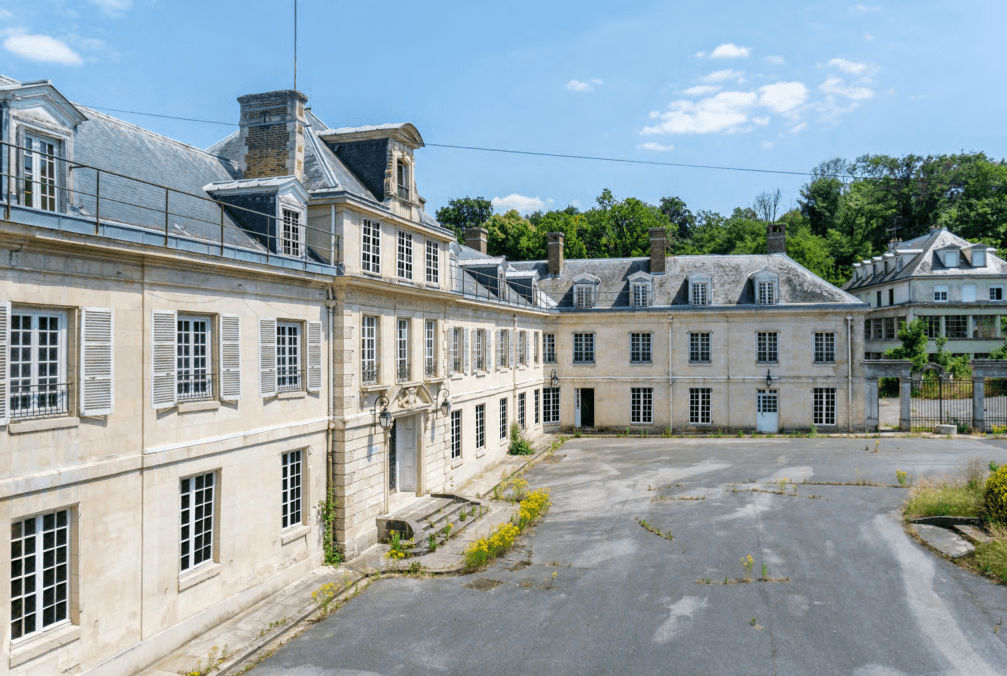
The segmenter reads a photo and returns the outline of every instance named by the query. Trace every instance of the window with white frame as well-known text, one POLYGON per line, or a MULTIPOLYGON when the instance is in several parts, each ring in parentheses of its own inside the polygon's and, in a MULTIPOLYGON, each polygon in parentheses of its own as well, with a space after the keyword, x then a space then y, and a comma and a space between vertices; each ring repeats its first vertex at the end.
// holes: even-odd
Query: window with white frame
POLYGON ((185 571, 214 560, 215 473, 212 472, 181 479, 180 550, 180 570, 185 571))
POLYGON ((426 240, 425 245, 425 281, 429 284, 439 284, 439 243, 433 240, 426 240))
POLYGON ((276 374, 278 391, 293 391, 302 389, 301 354, 301 324, 296 322, 276 322, 276 374))
POLYGON ((971 265, 974 267, 986 267, 986 251, 982 250, 973 250, 971 258, 971 265))
POLYGON ((11 526, 10 563, 11 580, 10 613, 11 640, 15 640, 30 636, 49 628, 69 621, 71 586, 71 512, 67 508, 14 521, 11 526))
POLYGON ((653 424, 653 388, 645 387, 631 387, 631 424, 653 424))
POLYGON ((281 454, 281 528, 285 529, 294 526, 302 524, 302 506, 303 474, 302 453, 301 449, 281 454))
POLYGON ((409 182, 409 166, 407 162, 402 159, 398 159, 396 163, 397 195, 400 199, 408 200, 410 195, 409 182))
POLYGON ((397 276, 401 279, 413 280, 413 237, 411 233, 399 231, 397 238, 397 276))
POLYGON ((776 303, 776 284, 775 280, 757 280, 757 303, 761 305, 774 304, 776 303))
POLYGON ((24 148, 22 152, 21 175, 21 202, 23 206, 50 211, 56 211, 58 199, 57 195, 58 187, 57 177, 59 169, 56 159, 60 146, 58 141, 33 134, 26 134, 24 138, 24 148))
POLYGON ((944 285, 934 285, 934 294, 933 298, 934 302, 948 302, 948 286, 944 285))
POLYGON ((475 366, 475 370, 482 372, 486 371, 486 329, 477 329, 474 347, 475 353, 474 352, 475 366))
POLYGON ((540 421, 540 390, 537 389, 533 391, 533 424, 538 425, 540 421))
POLYGON ((1004 300, 1004 287, 999 285, 997 286, 991 286, 989 289, 989 300, 993 302, 999 302, 1004 300))
POLYGON ((630 332, 630 362, 636 364, 645 364, 652 362, 652 334, 649 332, 630 332))
POLYGON ((426 377, 431 378, 436 376, 436 320, 427 319, 425 323, 424 350, 424 372, 426 377))
POLYGON ((691 304, 701 306, 710 305, 710 281, 697 281, 691 283, 691 304))
POLYGON ((836 424, 836 388, 813 388, 813 424, 830 426, 836 424))
POLYGON ((398 382, 404 382, 410 380, 411 373, 410 364, 410 356, 409 323, 409 319, 397 319, 396 344, 396 374, 398 382))
POLYGON ((364 316, 362 320, 361 335, 361 383, 366 384, 375 384, 378 379, 378 320, 377 316, 364 316))
POLYGON ((505 397, 499 399, 499 439, 506 439, 508 435, 507 428, 507 415, 508 413, 507 398, 505 397))
POLYGON ((594 285, 589 283, 574 284, 574 304, 576 308, 590 308, 594 306, 594 285))
POLYGON ((689 332, 689 359, 690 363, 710 363, 710 332, 689 332))
POLYGON ((534 364, 536 365, 540 363, 540 348, 541 332, 532 332, 533 353, 534 351, 533 360, 534 364))
POLYGON ((9 416, 13 419, 62 415, 68 413, 69 401, 69 385, 67 381, 67 313, 60 310, 32 309, 12 307, 10 319, 9 350, 9 416))
POLYGON ((924 321, 925 334, 928 339, 934 339, 941 336, 941 329, 942 319, 940 315, 925 315, 918 317, 924 321))
POLYGON ((757 359, 758 363, 778 363, 778 332, 757 332, 757 359))
POLYGON ((835 363, 835 332, 815 332, 814 337, 814 363, 835 363))
POLYGON ((542 420, 544 424, 558 424, 560 420, 560 387, 542 388, 543 398, 542 420))
POLYGON ((944 266, 950 268, 959 267, 959 250, 950 250, 942 252, 941 256, 944 266))
POLYGON ((461 373, 463 369, 463 365, 462 361, 463 357, 462 351, 464 338, 463 333, 464 329, 460 327, 452 328, 451 342, 452 373, 461 373))
POLYGON ((554 333, 543 333, 544 363, 557 363, 556 348, 556 337, 554 333))
POLYGON ((475 408, 475 419, 476 423, 475 430, 476 449, 483 449, 486 445, 486 408, 485 404, 478 404, 475 408))
POLYGON ((590 364, 595 362, 595 335, 592 333, 573 333, 573 364, 590 364))
POLYGON ((363 218, 362 227, 362 268, 364 272, 379 274, 381 271, 381 227, 379 222, 363 218))
POLYGON ((523 366, 527 366, 528 362, 527 337, 527 331, 522 330, 518 332, 518 341, 517 346, 518 356, 517 360, 519 365, 523 366))
POLYGON ((526 393, 518 393, 517 405, 518 423, 522 430, 526 428, 526 393))
POLYGON ((280 244, 280 253, 287 256, 298 257, 302 257, 302 232, 300 222, 300 212, 292 209, 282 208, 282 214, 280 244))
POLYGON ((187 401, 209 399, 214 397, 211 356, 212 348, 211 331, 212 321, 210 317, 179 314, 177 320, 176 355, 176 384, 178 401, 187 401))
POLYGON ((506 368, 509 366, 510 354, 510 332, 506 329, 500 329, 498 336, 498 364, 499 368, 506 368))
POLYGON ((462 410, 451 411, 451 460, 460 458, 462 454, 462 410))
POLYGON ((651 284, 648 282, 635 282, 631 284, 631 302, 633 307, 649 307, 652 303, 651 284))
POLYGON ((690 424, 711 424, 712 420, 711 413, 711 396, 712 392, 711 388, 689 388, 689 420, 690 424))

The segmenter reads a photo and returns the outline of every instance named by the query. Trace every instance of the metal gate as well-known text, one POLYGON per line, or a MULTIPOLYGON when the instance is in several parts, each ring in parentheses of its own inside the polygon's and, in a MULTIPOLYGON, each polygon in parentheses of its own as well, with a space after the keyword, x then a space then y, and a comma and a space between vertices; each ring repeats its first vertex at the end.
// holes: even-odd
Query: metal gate
POLYGON ((984 419, 987 432, 993 430, 998 432, 1007 430, 1007 380, 1002 379, 986 378, 984 392, 984 419))
POLYGON ((948 373, 930 371, 913 378, 911 392, 910 425, 914 429, 932 429, 939 424, 953 424, 961 427, 972 428, 972 380, 952 380, 948 373))

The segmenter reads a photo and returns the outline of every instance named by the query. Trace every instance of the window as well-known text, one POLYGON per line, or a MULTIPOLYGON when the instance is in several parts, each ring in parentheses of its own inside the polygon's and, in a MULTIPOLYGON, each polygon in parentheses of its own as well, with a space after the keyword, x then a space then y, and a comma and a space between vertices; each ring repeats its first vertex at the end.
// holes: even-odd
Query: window
POLYGON ((401 279, 412 280, 413 276, 412 264, 413 254, 413 239, 411 233, 399 232, 397 239, 397 276, 401 279))
POLYGON ((69 619, 70 593, 70 510, 63 509, 12 522, 10 559, 11 573, 11 640, 28 636, 69 619))
POLYGON ((890 288, 889 290, 888 288, 888 305, 894 305, 894 289, 890 288))
POLYGON ((938 285, 934 287, 934 302, 948 302, 948 287, 944 285, 938 285))
POLYGON ((475 362, 475 370, 485 372, 486 370, 486 329, 478 329, 476 332, 476 338, 474 348, 475 352, 474 356, 475 362))
POLYGON ((976 301, 976 285, 971 284, 969 285, 962 285, 961 290, 962 302, 971 303, 976 301))
POLYGON ((527 366, 528 362, 527 339, 527 331, 518 331, 518 341, 517 345, 518 351, 518 364, 522 366, 527 366))
POLYGON ((883 333, 882 338, 888 340, 894 340, 896 337, 896 323, 894 317, 885 317, 883 320, 883 333))
POLYGON ((556 387, 551 387, 542 389, 543 398, 542 420, 544 424, 558 424, 560 420, 560 388, 556 387))
POLYGON ((410 362, 409 319, 397 319, 396 344, 396 372, 398 381, 403 382, 410 380, 410 362))
POLYGON ((959 252, 955 250, 942 252, 941 257, 944 266, 949 268, 958 267, 959 263, 959 252))
POLYGON ((541 332, 534 332, 532 336, 534 355, 534 364, 540 364, 540 340, 541 332))
POLYGON ((574 304, 576 308, 591 308, 594 304, 594 287, 590 284, 575 284, 574 289, 574 304))
POLYGON ((690 289, 691 293, 692 304, 704 306, 710 304, 709 282, 693 282, 690 289))
POLYGON ((533 424, 538 425, 540 421, 540 391, 536 389, 533 392, 533 424))
POLYGON ((66 312, 47 310, 33 310, 13 308, 10 319, 9 354, 10 418, 16 419, 67 414, 69 405, 69 385, 67 381, 66 312))
POLYGON ((277 387, 278 391, 288 391, 299 390, 302 386, 300 356, 300 335, 301 327, 299 323, 287 322, 276 322, 276 363, 277 387))
POLYGON ((814 363, 835 363, 835 333, 829 332, 816 332, 814 335, 814 363))
POLYGON ((1004 286, 991 286, 989 289, 989 300, 995 302, 1004 301, 1004 286))
POLYGON ((284 255, 301 258, 302 252, 302 236, 300 224, 300 212, 294 210, 282 208, 282 226, 280 240, 280 252, 284 255))
POLYGON ((945 336, 948 338, 966 338, 968 335, 968 317, 964 315, 951 315, 945 317, 945 336))
POLYGON ((875 306, 877 307, 881 307, 882 305, 882 293, 880 290, 876 291, 876 299, 875 306))
POLYGON ((986 267, 986 251, 980 250, 973 250, 971 260, 971 265, 974 267, 986 267))
POLYGON ((475 432, 476 442, 476 448, 481 449, 485 448, 486 444, 485 432, 486 412, 485 404, 478 404, 475 408, 475 412, 476 428, 475 432))
POLYGON ((425 279, 427 284, 439 284, 439 246, 437 242, 432 240, 426 240, 425 245, 425 279))
POLYGON ((506 439, 508 435, 507 430, 507 398, 501 398, 499 401, 499 439, 506 439))
POLYGON ((182 401, 209 399, 213 397, 211 361, 211 319, 207 317, 198 317, 178 315, 177 324, 176 354, 177 400, 182 401))
POLYGON ((763 280, 757 282, 757 304, 775 304, 776 300, 775 285, 775 281, 769 280, 763 280))
POLYGON ((646 307, 651 305, 651 284, 644 282, 634 282, 631 286, 632 295, 631 300, 633 307, 646 307))
POLYGON ((180 569, 184 571, 213 560, 214 510, 215 474, 211 472, 181 480, 181 550, 180 569))
POLYGON ((653 421, 653 388, 637 387, 631 387, 631 413, 630 420, 631 424, 651 424, 653 421))
POLYGON ((544 363, 556 363, 557 360, 556 355, 556 337, 554 333, 544 333, 543 337, 544 363))
POLYGON ((25 149, 22 154, 22 173, 21 178, 22 202, 24 206, 51 211, 57 211, 57 169, 55 157, 59 148, 58 142, 37 136, 25 134, 24 143, 25 149))
POLYGON ((500 369, 507 368, 509 364, 510 352, 509 331, 505 329, 500 329, 498 339, 498 365, 500 369))
POLYGON ((689 355, 689 359, 690 363, 710 363, 710 332, 701 332, 699 333, 689 333, 689 342, 690 346, 689 355))
POLYGON ((462 453, 462 414, 461 410, 451 411, 451 460, 460 458, 462 453))
POLYGON ((830 426, 836 424, 836 388, 813 388, 813 424, 830 426))
POLYGON ((865 340, 872 340, 872 334, 871 330, 872 324, 870 319, 864 319, 864 336, 865 340))
POLYGON ((361 337, 361 383, 366 384, 373 384, 377 382, 378 376, 377 365, 377 335, 378 318, 374 316, 364 316, 362 320, 361 337))
POLYGON ((424 373, 427 378, 431 378, 436 376, 436 320, 425 320, 425 327, 424 354, 424 373))
POLYGON ((398 159, 396 163, 397 195, 400 199, 408 200, 410 195, 409 186, 409 166, 404 160, 398 159))
POLYGON ((282 454, 281 460, 282 466, 281 499, 282 508, 281 527, 286 528, 302 524, 302 450, 297 450, 282 454))
POLYGON ((452 373, 460 373, 463 369, 463 365, 462 361, 463 357, 462 352, 464 338, 463 333, 464 329, 457 327, 452 329, 451 353, 452 361, 452 373))
POLYGON ((903 268, 903 260, 901 257, 897 259, 897 271, 901 271, 903 268))
POLYGON ((925 321, 925 333, 927 338, 932 339, 939 337, 941 334, 941 316, 924 316, 919 317, 925 321))
POLYGON ((381 270, 380 257, 381 259, 381 242, 380 244, 381 230, 379 222, 364 219, 362 225, 362 271, 376 274, 380 274, 381 270))
POLYGON ((711 424, 712 419, 711 414, 711 388, 689 388, 689 420, 690 424, 711 424))
POLYGON ((573 333, 573 364, 589 364, 594 363, 595 359, 594 348, 594 339, 595 337, 593 333, 573 333))
POLYGON ((629 335, 631 344, 630 349, 631 354, 630 359, 631 363, 638 364, 650 363, 652 359, 652 352, 651 348, 652 338, 652 334, 648 332, 644 333, 633 332, 629 335))
POLYGON ((996 337, 996 326, 999 322, 997 317, 993 315, 973 315, 972 320, 973 330, 972 337, 980 339, 991 339, 996 337))
POLYGON ((778 362, 778 332, 757 332, 757 359, 758 363, 774 363, 778 362))

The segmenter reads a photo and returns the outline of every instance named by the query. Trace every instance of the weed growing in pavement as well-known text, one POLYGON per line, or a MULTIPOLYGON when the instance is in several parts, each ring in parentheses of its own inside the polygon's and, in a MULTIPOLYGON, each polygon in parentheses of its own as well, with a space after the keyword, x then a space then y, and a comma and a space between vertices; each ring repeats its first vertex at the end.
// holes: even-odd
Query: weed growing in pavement
POLYGON ((207 656, 207 663, 205 667, 202 664, 202 660, 197 661, 197 665, 194 669, 178 672, 182 676, 204 676, 219 668, 220 664, 226 659, 228 655, 226 645, 222 651, 217 646, 213 646, 210 650, 207 656))
POLYGON ((396 530, 390 530, 390 536, 389 551, 384 554, 385 558, 394 559, 398 560, 403 559, 411 555, 414 544, 411 539, 406 540, 402 538, 400 533, 396 530))
POLYGON ((435 552, 438 546, 437 540, 435 535, 432 534, 428 536, 428 547, 430 552, 435 552))
POLYGON ((750 555, 741 558, 741 563, 744 569, 744 580, 751 580, 751 571, 754 564, 754 558, 750 555))
POLYGON ((512 546, 518 536, 546 512, 551 504, 548 489, 538 489, 528 494, 519 504, 518 512, 513 516, 511 521, 500 525, 487 536, 476 540, 469 545, 464 552, 465 562, 467 570, 475 570, 487 564, 512 546))
POLYGON ((767 579, 768 577, 767 567, 766 564, 762 564, 762 569, 761 579, 767 579))
POLYGON ((672 431, 670 425, 665 427, 665 429, 662 435, 662 437, 666 438, 670 438, 672 435, 672 431))
POLYGON ((666 532, 662 532, 659 528, 653 526, 644 519, 638 517, 636 520, 644 529, 651 533, 670 541, 674 539, 670 531, 666 532))
POLYGON ((336 509, 338 504, 334 496, 334 488, 330 486, 327 492, 326 499, 319 502, 318 509, 323 532, 323 560, 326 565, 337 566, 342 563, 343 557, 334 536, 334 528, 336 517, 336 509))
POLYGON ((907 472, 902 470, 896 470, 895 475, 896 475, 896 479, 899 485, 903 487, 907 485, 907 472))
POLYGON ((983 500, 986 487, 986 473, 980 460, 971 460, 956 476, 930 477, 914 480, 904 511, 906 518, 913 518, 929 516, 981 516, 983 512, 983 500))
POLYGON ((874 453, 879 453, 880 451, 880 440, 876 438, 874 448, 874 453))

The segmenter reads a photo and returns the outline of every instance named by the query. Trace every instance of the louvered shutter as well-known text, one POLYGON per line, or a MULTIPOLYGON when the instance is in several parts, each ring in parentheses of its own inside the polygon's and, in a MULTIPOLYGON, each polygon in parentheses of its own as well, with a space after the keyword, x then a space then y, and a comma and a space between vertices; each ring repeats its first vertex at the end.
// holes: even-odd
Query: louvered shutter
POLYGON ((113 314, 111 309, 103 308, 83 308, 82 316, 80 411, 82 416, 92 416, 109 415, 113 410, 113 314))
POLYGON ((320 392, 322 384, 322 323, 317 321, 308 321, 307 326, 307 391, 312 392, 320 392))
POLYGON ((462 338, 463 348, 462 355, 462 372, 467 374, 470 370, 469 344, 470 334, 470 329, 462 329, 462 338))
POLYGON ((518 336, 516 331, 512 331, 508 334, 510 335, 509 346, 509 362, 508 364, 512 369, 517 367, 516 357, 518 336))
POLYGON ((173 311, 153 311, 152 317, 152 406, 156 409, 167 408, 177 404, 176 362, 177 358, 177 314, 173 311))
POLYGON ((259 360, 260 382, 260 397, 272 396, 276 394, 276 319, 260 319, 259 324, 259 360))
POLYGON ((9 302, 0 302, 0 425, 6 425, 9 420, 9 370, 8 366, 9 350, 9 340, 11 317, 11 307, 9 302))
POLYGON ((225 314, 220 316, 220 338, 219 342, 220 364, 220 400, 225 401, 235 401, 240 398, 241 388, 240 330, 240 318, 236 315, 225 314))
POLYGON ((492 327, 486 330, 486 353, 484 360, 485 367, 487 372, 491 372, 495 370, 495 364, 493 360, 493 348, 492 348, 495 330, 492 327))

